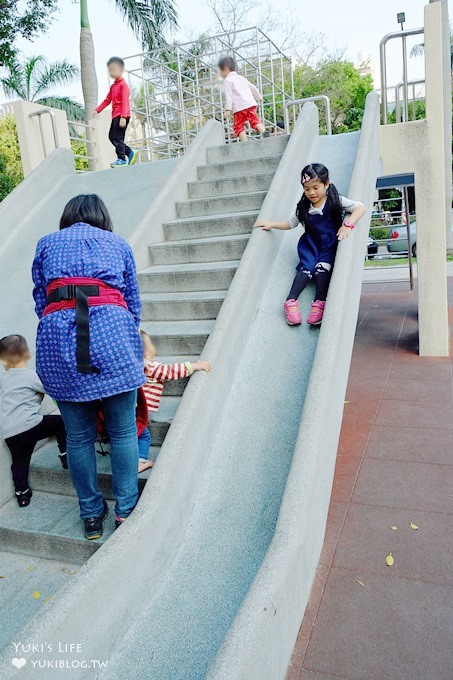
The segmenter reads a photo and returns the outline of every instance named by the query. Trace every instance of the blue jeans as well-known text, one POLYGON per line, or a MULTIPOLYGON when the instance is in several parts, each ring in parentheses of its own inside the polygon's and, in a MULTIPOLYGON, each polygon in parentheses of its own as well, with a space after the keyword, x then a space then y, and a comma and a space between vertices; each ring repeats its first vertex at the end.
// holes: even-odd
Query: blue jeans
MULTIPOLYGON (((106 426, 110 440, 110 447, 113 491, 116 499, 115 511, 117 516, 128 517, 138 501, 138 472, 137 468, 138 448, 135 414, 136 406, 136 390, 107 397, 102 400, 106 426)), ((69 402, 59 401, 58 403, 67 432, 67 442, 68 464, 72 480, 79 499, 80 515, 82 519, 99 516, 103 511, 103 498, 98 488, 97 479, 96 453, 95 449, 97 402, 69 402)))
POLYGON ((138 447, 139 459, 148 460, 149 449, 151 445, 151 435, 147 426, 142 434, 138 438, 138 447))

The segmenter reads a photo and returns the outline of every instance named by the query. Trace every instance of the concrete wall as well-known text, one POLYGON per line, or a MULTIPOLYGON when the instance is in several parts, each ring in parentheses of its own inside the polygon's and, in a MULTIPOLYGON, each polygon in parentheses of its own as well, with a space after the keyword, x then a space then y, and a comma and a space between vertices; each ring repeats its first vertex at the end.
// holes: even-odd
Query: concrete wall
POLYGON ((71 148, 66 113, 60 110, 52 108, 57 135, 57 143, 55 143, 50 114, 30 117, 33 113, 48 107, 38 104, 19 100, 12 103, 13 107, 17 130, 24 176, 28 175, 57 148, 71 148))
POLYGON ((407 172, 415 172, 415 183, 417 222, 417 254, 419 317, 419 351, 421 356, 449 356, 449 341, 446 254, 447 241, 446 234, 451 232, 451 153, 450 149, 451 127, 451 93, 445 82, 446 74, 450 73, 449 65, 445 65, 443 44, 439 37, 444 34, 445 8, 443 2, 435 2, 425 7, 425 42, 427 119, 395 125, 382 126, 381 133, 382 174, 386 175, 407 172))
POLYGON ((361 137, 348 194, 365 202, 369 213, 360 223, 353 237, 340 244, 330 288, 328 301, 304 404, 298 437, 273 540, 251 588, 208 675, 210 680, 240 680, 284 680, 292 650, 305 609, 322 547, 344 404, 344 400, 359 305, 364 255, 368 233, 367 226, 375 190, 375 183, 379 165, 379 105, 377 96, 374 92, 368 97, 361 137))

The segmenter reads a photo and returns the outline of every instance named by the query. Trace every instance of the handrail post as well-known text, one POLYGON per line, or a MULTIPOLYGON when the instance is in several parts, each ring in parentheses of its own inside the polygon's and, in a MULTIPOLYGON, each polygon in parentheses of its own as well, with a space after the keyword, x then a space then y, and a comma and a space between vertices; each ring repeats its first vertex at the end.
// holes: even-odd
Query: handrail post
POLYGON ((56 125, 54 112, 50 108, 46 107, 33 112, 29 114, 29 118, 38 117, 38 119, 42 144, 45 159, 47 157, 47 153, 41 119, 42 115, 46 114, 50 115, 53 136, 54 140, 55 149, 59 148, 59 142, 58 131, 56 125))
POLYGON ((299 109, 304 103, 310 102, 323 101, 325 104, 326 124, 327 130, 327 135, 332 135, 331 109, 329 96, 325 95, 316 96, 287 101, 284 106, 285 129, 289 134, 289 126, 290 128, 288 107, 293 106, 299 105, 299 109))

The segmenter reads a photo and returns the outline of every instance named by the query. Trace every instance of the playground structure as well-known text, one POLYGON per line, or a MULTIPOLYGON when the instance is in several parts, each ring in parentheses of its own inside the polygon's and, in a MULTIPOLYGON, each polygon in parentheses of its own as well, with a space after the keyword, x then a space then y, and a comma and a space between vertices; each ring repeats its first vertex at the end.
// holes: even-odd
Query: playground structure
MULTIPOLYGON (((65 201, 79 191, 97 191, 111 207, 117 230, 132 243, 139 268, 145 313, 162 355, 197 354, 200 350, 215 366, 211 377, 196 375, 185 390, 153 471, 131 519, 94 554, 80 572, 19 631, 16 627, 5 641, 60 643, 81 642, 85 657, 110 660, 98 678, 124 678, 282 679, 306 604, 322 545, 359 301, 367 228, 378 175, 415 171, 417 203, 418 252, 421 354, 444 355, 448 338, 444 291, 449 171, 446 145, 448 128, 446 65, 446 4, 433 1, 425 11, 426 96, 427 120, 380 127, 378 95, 369 94, 361 133, 320 136, 318 111, 313 103, 305 103, 289 138, 284 135, 244 146, 225 144, 224 127, 213 119, 202 127, 182 157, 137 166, 112 176, 110 171, 76 176, 69 151, 57 150, 1 205, 1 286, 8 294, 1 312, 2 327, 33 337, 35 327, 28 270, 37 237, 54 228, 65 201), (322 330, 287 328, 278 312, 290 277, 297 234, 249 232, 257 215, 285 219, 299 197, 299 167, 315 159, 327 164, 341 192, 363 199, 369 210, 353 237, 340 244, 322 330), (157 631, 150 644, 137 644, 144 631, 157 631), (130 197, 127 213, 121 211, 125 192, 130 197), (445 190, 439 206, 439 181, 445 190), (13 255, 20 240, 20 261, 13 255)), ((28 563, 31 555, 81 561, 89 557, 77 537, 77 523, 52 526, 48 515, 36 529, 14 525, 6 449, 0 449, 0 545, 28 563)), ((33 480, 54 509, 63 513, 74 500, 67 478, 47 463, 46 450, 37 454, 33 480)), ((3 652, 2 678, 13 677, 11 644, 3 652)), ((26 679, 40 672, 26 665, 20 672, 26 679)), ((70 672, 73 678, 91 677, 81 668, 70 672)), ((152 435, 162 442, 161 424, 152 435)), ((59 677, 50 668, 42 676, 59 677)), ((300 300, 308 306, 310 290, 300 300)))

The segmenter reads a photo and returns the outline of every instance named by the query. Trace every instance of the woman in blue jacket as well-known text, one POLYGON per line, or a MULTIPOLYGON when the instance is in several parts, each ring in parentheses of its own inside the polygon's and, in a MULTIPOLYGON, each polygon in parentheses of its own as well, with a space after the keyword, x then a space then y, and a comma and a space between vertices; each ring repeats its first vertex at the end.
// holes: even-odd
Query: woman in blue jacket
POLYGON ((63 211, 59 230, 44 237, 38 242, 32 271, 36 312, 40 320, 37 335, 37 371, 47 392, 57 401, 66 427, 67 435, 68 462, 72 480, 79 498, 80 513, 85 525, 86 539, 100 538, 103 530, 103 520, 109 511, 97 485, 95 442, 96 436, 96 415, 101 399, 111 445, 112 484, 116 500, 116 527, 133 511, 138 499, 137 476, 138 445, 135 419, 136 391, 144 382, 143 353, 139 331, 141 305, 134 258, 130 246, 120 237, 113 233, 110 216, 102 200, 97 195, 80 195, 70 200, 63 211))

